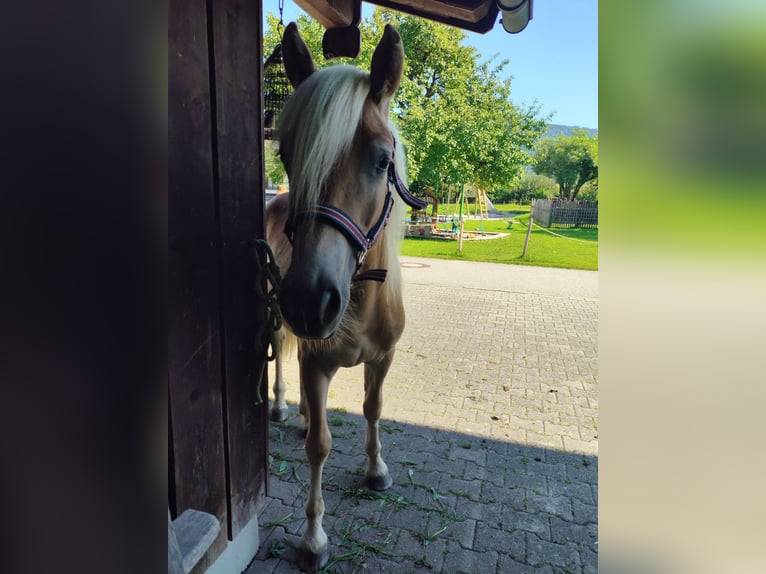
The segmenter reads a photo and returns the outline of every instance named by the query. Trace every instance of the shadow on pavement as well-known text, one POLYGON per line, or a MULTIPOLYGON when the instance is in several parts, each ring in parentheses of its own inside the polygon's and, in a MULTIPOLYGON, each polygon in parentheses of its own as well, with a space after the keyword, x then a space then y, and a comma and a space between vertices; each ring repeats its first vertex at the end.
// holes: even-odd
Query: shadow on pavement
MULTIPOLYGON (((325 466, 323 491, 326 507, 324 526, 331 543, 331 560, 324 572, 388 572, 597 573, 597 457, 530 446, 381 419, 382 454, 395 483, 384 493, 369 492, 364 486, 366 459, 363 445, 366 422, 362 416, 331 408, 328 413, 334 448, 325 466)), ((261 548, 246 573, 296 572, 298 568, 289 562, 290 550, 284 541, 301 533, 305 522, 304 511, 309 473, 303 450, 302 420, 297 416, 297 405, 290 404, 290 418, 284 423, 272 423, 270 430, 270 466, 267 504, 259 518, 261 548)))

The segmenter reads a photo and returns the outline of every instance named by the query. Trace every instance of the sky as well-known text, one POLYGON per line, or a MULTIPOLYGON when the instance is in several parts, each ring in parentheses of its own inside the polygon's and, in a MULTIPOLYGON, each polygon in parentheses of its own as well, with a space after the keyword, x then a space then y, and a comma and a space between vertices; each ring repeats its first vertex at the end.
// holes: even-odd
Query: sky
MULTIPOLYGON (((598 35, 597 0, 535 0, 533 7, 533 18, 520 34, 508 34, 498 22, 487 34, 468 33, 466 43, 475 47, 485 60, 496 54, 499 60, 508 59, 509 63, 502 73, 512 78, 512 101, 518 105, 537 103, 543 116, 553 113, 551 123, 598 129, 598 35)), ((285 0, 284 20, 286 24, 304 13, 292 0, 285 0)), ((263 0, 264 12, 278 13, 278 0, 263 0)), ((362 18, 372 15, 375 5, 362 2, 362 18)))

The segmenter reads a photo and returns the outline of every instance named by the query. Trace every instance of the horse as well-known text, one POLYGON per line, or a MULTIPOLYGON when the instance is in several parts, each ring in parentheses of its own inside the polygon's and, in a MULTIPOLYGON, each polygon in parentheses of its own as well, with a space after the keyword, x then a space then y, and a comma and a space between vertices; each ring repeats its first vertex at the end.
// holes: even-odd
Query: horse
POLYGON ((348 65, 337 65, 317 70, 294 22, 285 27, 282 43, 285 72, 295 90, 286 102, 279 121, 280 156, 289 179, 289 192, 273 197, 266 209, 267 239, 283 278, 278 290, 279 306, 285 328, 278 332, 276 372, 271 419, 284 420, 287 415, 280 357, 291 334, 297 341, 301 393, 300 410, 306 426, 305 450, 310 468, 310 485, 305 510, 308 523, 297 545, 300 566, 311 571, 322 568, 329 558, 328 539, 323 527, 322 471, 332 444, 326 414, 328 387, 338 368, 364 364, 364 394, 363 410, 366 421, 365 451, 367 456, 366 487, 378 491, 387 490, 393 482, 382 456, 378 425, 382 408, 382 385, 394 358, 395 346, 406 326, 398 258, 405 204, 421 209, 425 203, 410 195, 400 174, 404 173, 404 152, 389 119, 390 103, 399 86, 404 66, 404 51, 399 33, 388 24, 375 50, 369 73, 348 65))

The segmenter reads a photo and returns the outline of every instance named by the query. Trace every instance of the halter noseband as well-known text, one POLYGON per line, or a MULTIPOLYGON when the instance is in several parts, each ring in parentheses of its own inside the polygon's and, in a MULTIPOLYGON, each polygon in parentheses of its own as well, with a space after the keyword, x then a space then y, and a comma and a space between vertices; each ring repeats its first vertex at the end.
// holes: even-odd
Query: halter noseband
POLYGON ((296 225, 302 221, 313 217, 334 227, 343 234, 357 253, 356 273, 352 281, 371 280, 381 282, 385 280, 387 269, 372 269, 359 273, 364 263, 368 250, 372 247, 387 224, 394 204, 394 200, 391 193, 391 184, 406 204, 414 209, 423 209, 427 206, 427 202, 412 195, 399 176, 393 158, 388 168, 387 191, 382 211, 377 220, 368 233, 365 233, 353 219, 340 209, 333 206, 319 204, 296 213, 292 221, 287 221, 284 231, 292 245, 296 225))

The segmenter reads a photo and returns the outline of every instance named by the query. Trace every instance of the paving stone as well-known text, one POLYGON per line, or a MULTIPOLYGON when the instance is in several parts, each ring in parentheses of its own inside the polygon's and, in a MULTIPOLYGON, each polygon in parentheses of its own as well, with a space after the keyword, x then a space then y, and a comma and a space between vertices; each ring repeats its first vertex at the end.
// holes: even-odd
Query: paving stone
POLYGON ((417 508, 405 508, 388 513, 386 519, 386 523, 390 528, 423 530, 422 529, 427 523, 428 519, 422 510, 417 508))
POLYGON ((587 467, 583 467, 579 459, 575 458, 576 464, 567 466, 567 479, 573 482, 579 482, 593 484, 597 484, 598 478, 597 466, 591 465, 587 467))
POLYGON ((598 570, 598 553, 590 550, 582 550, 581 553, 582 566, 582 570, 583 574, 597 574, 598 570))
POLYGON ((563 436, 562 438, 564 445, 564 449, 568 452, 589 454, 590 455, 598 455, 598 444, 594 441, 587 441, 569 437, 570 436, 563 436))
POLYGON ((595 504, 595 500, 593 496, 593 492, 590 485, 586 483, 576 483, 557 480, 548 477, 548 492, 551 496, 566 497, 571 497, 576 499, 585 504, 595 504))
POLYGON ((450 459, 461 460, 465 460, 466 462, 482 466, 486 465, 488 455, 486 449, 481 446, 481 439, 467 440, 458 444, 452 444, 449 456, 450 459))
POLYGON ((302 506, 297 507, 284 505, 279 499, 274 499, 270 505, 259 515, 259 524, 262 529, 269 530, 275 527, 267 526, 271 523, 279 521, 279 527, 283 528, 290 533, 295 533, 297 529, 305 519, 304 511, 302 506))
POLYGON ((558 449, 561 449, 563 444, 563 438, 560 436, 543 434, 531 430, 527 432, 527 443, 534 446, 558 449))
MULTIPOLYGON (((464 548, 469 549, 473 548, 476 532, 477 521, 473 519, 465 519, 449 524, 443 535, 447 540, 453 540, 459 544, 464 548)), ((432 532, 439 530, 443 525, 443 518, 432 517, 430 523, 432 532)))
POLYGON ((523 562, 518 561, 506 555, 501 554, 498 563, 498 573, 503 574, 555 574, 552 566, 548 564, 539 566, 533 566, 523 562))
POLYGON ((477 551, 496 551, 509 556, 515 559, 522 559, 525 557, 526 541, 525 532, 518 530, 492 528, 483 522, 477 522, 474 549, 477 551))
POLYGON ((572 501, 573 514, 573 520, 579 524, 597 523, 598 519, 598 511, 597 506, 583 503, 576 499, 572 501))
POLYGON ((457 514, 462 517, 473 519, 483 522, 494 527, 498 527, 502 524, 503 504, 497 500, 489 500, 482 499, 476 504, 472 503, 459 498, 455 509, 457 514))
POLYGON ((519 511, 509 506, 504 509, 502 523, 504 528, 508 529, 512 528, 536 534, 542 539, 551 540, 551 533, 549 515, 539 513, 535 514, 519 511))
MULTIPOLYGON (((369 550, 356 559, 334 565, 334 572, 493 573, 526 573, 597 572, 598 475, 597 297, 572 290, 569 280, 553 294, 549 281, 535 281, 536 289, 522 292, 500 284, 495 290, 465 288, 424 280, 404 285, 407 325, 385 384, 381 430, 382 453, 395 484, 386 493, 364 495, 364 469, 363 367, 339 370, 330 387, 329 398, 333 450, 324 468, 325 527, 336 557, 349 550, 343 543, 354 527, 353 539, 375 546, 387 541, 386 555, 369 550), (481 317, 481 329, 464 330, 481 317)), ((270 494, 261 516, 261 540, 303 532, 306 489, 292 475, 293 466, 304 483, 309 475, 303 447, 302 420, 296 416, 299 396, 297 366, 294 356, 285 362, 290 419, 270 428, 271 453, 287 461, 289 472, 278 475, 270 469, 270 494), (262 526, 292 513, 292 519, 267 529, 262 526)), ((284 559, 269 557, 263 547, 247 574, 294 572, 295 567, 284 559)), ((593 273, 544 270, 563 277, 593 277, 593 273)), ((518 273, 532 273, 531 268, 519 268, 518 273)))
POLYGON ((287 506, 292 506, 303 500, 303 488, 296 482, 289 482, 282 480, 277 480, 272 476, 271 478, 269 492, 270 497, 278 499, 287 506))
MULTIPOLYGON (((498 487, 489 483, 485 483, 483 487, 481 502, 485 504, 498 504, 521 511, 527 511, 527 492, 524 488, 506 487, 498 487)), ((502 510, 500 510, 498 515, 502 516, 502 510)))
POLYGON ((450 493, 456 496, 476 502, 480 500, 482 489, 482 480, 465 480, 453 478, 447 475, 443 475, 438 485, 438 489, 439 493, 444 494, 450 493))
POLYGON ((561 569, 578 572, 581 570, 581 566, 580 555, 574 543, 557 544, 543 540, 533 534, 527 534, 527 562, 532 565, 541 565, 548 564, 557 569, 561 569))
POLYGON ((562 543, 573 542, 580 545, 580 549, 595 549, 594 543, 598 540, 593 531, 587 526, 563 520, 556 517, 551 517, 550 520, 552 537, 551 540, 557 543, 562 543))
POLYGON ((431 569, 438 572, 442 571, 445 559, 446 549, 448 542, 445 538, 439 537, 433 540, 426 538, 433 533, 424 530, 416 532, 408 531, 403 531, 400 536, 395 547, 390 551, 397 556, 410 561, 416 566, 420 561, 423 567, 431 569), (426 563, 431 566, 426 566, 426 563))
POLYGON ((453 574, 495 574, 497 570, 499 557, 498 552, 494 551, 478 552, 464 549, 456 543, 448 540, 444 557, 445 572, 453 574))
POLYGON ((530 451, 526 447, 522 449, 511 447, 511 451, 506 457, 499 457, 493 460, 488 460, 488 468, 498 469, 504 471, 507 475, 508 471, 513 471, 519 473, 527 473, 527 465, 533 458, 530 451))
POLYGON ((545 513, 552 516, 556 516, 566 520, 573 520, 573 505, 568 498, 545 495, 539 495, 527 490, 527 511, 532 513, 539 512, 545 513))
POLYGON ((557 463, 554 461, 549 462, 539 461, 532 459, 526 464, 526 469, 529 474, 540 475, 556 478, 562 480, 566 479, 566 465, 562 463, 557 463))
POLYGON ((506 484, 508 487, 519 488, 525 488, 541 495, 547 494, 548 490, 548 482, 545 476, 527 472, 525 473, 515 473, 511 476, 506 476, 506 484))

